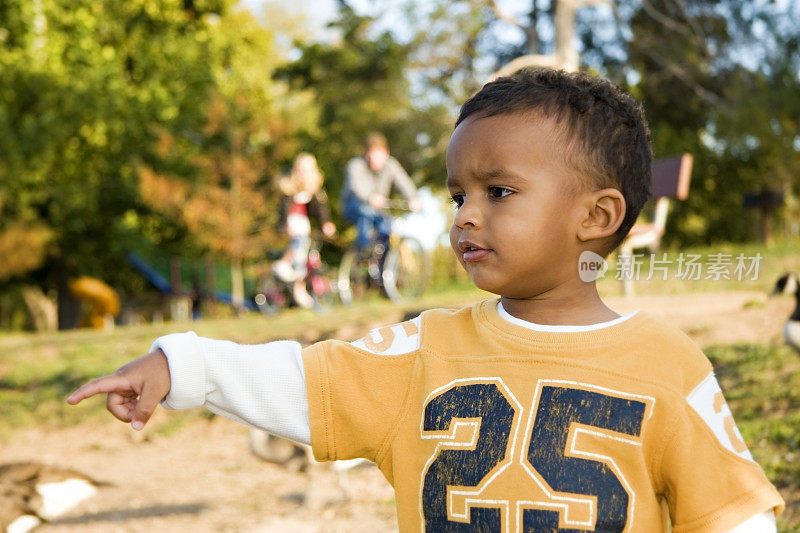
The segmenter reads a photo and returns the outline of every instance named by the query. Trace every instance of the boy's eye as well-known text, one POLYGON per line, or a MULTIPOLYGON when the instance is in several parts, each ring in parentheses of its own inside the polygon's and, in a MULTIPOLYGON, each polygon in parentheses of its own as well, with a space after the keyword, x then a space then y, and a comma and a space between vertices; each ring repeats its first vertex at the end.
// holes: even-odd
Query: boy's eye
POLYGON ((464 202, 464 195, 460 194, 453 194, 450 199, 453 204, 458 208, 462 206, 464 202))
POLYGON ((488 188, 489 196, 494 199, 500 199, 510 195, 513 191, 504 187, 496 186, 491 186, 488 188))

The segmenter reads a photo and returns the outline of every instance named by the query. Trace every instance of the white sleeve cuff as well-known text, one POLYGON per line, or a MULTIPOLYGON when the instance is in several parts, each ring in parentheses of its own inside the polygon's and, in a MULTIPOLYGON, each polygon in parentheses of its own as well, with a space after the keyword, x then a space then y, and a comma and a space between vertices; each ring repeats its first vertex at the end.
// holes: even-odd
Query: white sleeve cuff
POLYGON ((728 533, 775 533, 777 529, 774 511, 770 510, 763 513, 756 515, 745 521, 729 531, 728 533))
POLYGON ((168 395, 162 400, 162 406, 168 409, 186 409, 203 406, 208 392, 205 363, 198 337, 194 332, 168 334, 159 338, 151 345, 150 352, 160 348, 167 357, 170 375, 171 386, 168 395))

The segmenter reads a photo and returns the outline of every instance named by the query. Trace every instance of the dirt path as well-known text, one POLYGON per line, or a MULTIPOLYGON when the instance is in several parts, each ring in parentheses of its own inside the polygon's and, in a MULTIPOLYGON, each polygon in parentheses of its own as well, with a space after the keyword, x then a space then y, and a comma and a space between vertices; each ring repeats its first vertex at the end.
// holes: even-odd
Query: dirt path
POLYGON ((740 342, 780 342, 782 327, 795 305, 794 299, 789 297, 769 297, 763 293, 755 291, 729 292, 646 296, 638 296, 632 299, 618 298, 605 299, 609 306, 619 313, 623 313, 639 309, 655 315, 677 326, 690 335, 701 347, 710 345, 740 342))
MULTIPOLYGON (((36 428, 20 432, 0 450, 0 463, 33 460, 73 467, 113 484, 57 522, 40 527, 38 533, 65 533, 156 532, 165 533, 246 532, 250 533, 335 532, 373 532, 396 531, 393 491, 373 465, 349 472, 351 499, 347 503, 332 503, 342 495, 337 484, 338 475, 326 465, 316 465, 306 474, 288 473, 285 469, 259 460, 247 450, 248 428, 219 417, 195 422, 168 436, 151 435, 147 441, 136 442, 127 426, 111 420, 53 431, 36 428), (297 494, 308 492, 305 504, 298 501, 297 494)), ((780 342, 780 330, 794 303, 786 298, 769 299, 757 292, 730 292, 712 294, 639 297, 633 300, 611 299, 609 305, 620 313, 642 308, 681 327, 702 346, 718 343, 745 342, 780 342)), ((156 416, 170 417, 162 412, 156 416)))

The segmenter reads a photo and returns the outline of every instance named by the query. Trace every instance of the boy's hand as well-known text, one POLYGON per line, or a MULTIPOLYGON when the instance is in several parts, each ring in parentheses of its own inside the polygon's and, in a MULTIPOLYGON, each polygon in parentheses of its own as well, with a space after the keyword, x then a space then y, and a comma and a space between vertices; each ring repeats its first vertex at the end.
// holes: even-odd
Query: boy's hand
POLYGON ((107 393, 107 410, 119 420, 132 423, 133 430, 141 430, 147 422, 160 402, 170 392, 170 379, 168 362, 163 352, 159 349, 120 367, 114 374, 96 379, 80 387, 68 397, 67 402, 74 405, 87 398, 100 393, 107 393))

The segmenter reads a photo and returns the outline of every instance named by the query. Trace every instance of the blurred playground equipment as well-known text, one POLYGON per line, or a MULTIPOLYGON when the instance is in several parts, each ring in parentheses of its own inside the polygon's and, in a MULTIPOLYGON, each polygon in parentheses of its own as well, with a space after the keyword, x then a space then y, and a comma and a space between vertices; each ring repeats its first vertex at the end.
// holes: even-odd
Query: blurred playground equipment
MULTIPOLYGON (((217 282, 230 279, 223 268, 207 260, 201 262, 161 255, 156 251, 127 253, 127 262, 137 272, 158 292, 156 301, 138 294, 126 299, 126 315, 130 310, 131 320, 140 320, 146 315, 157 321, 167 315, 174 321, 187 321, 198 317, 202 309, 213 303, 227 304, 237 312, 251 310, 268 314, 290 305, 323 309, 332 304, 337 294, 343 302, 350 303, 370 287, 378 287, 391 299, 396 301, 420 294, 424 289, 430 277, 431 252, 443 243, 448 223, 445 202, 424 186, 417 191, 421 207, 419 211, 404 213, 393 220, 392 238, 389 250, 385 255, 373 253, 370 257, 359 256, 351 250, 344 253, 338 273, 331 271, 321 258, 322 236, 314 237, 316 248, 309 253, 306 280, 307 293, 313 301, 299 302, 293 290, 293 281, 282 280, 277 272, 254 264, 250 276, 245 278, 245 291, 248 295, 240 307, 234 304, 231 292, 217 282)), ((339 240, 332 242, 341 248, 339 240)))
POLYGON ((68 287, 72 296, 86 303, 89 306, 79 324, 84 327, 91 327, 99 329, 113 329, 114 319, 120 312, 120 300, 116 291, 108 285, 99 279, 87 276, 68 280, 68 287))
POLYGON ((654 161, 652 168, 652 199, 656 201, 653 210, 653 216, 651 221, 637 221, 620 247, 618 254, 618 260, 622 268, 622 278, 625 295, 630 297, 634 295, 633 282, 632 259, 634 250, 644 248, 653 253, 660 247, 661 239, 664 233, 670 205, 671 199, 684 200, 688 197, 693 161, 692 155, 687 153, 680 156, 654 161))
MULTIPOLYGON (((127 256, 128 263, 138 272, 161 294, 168 299, 169 309, 169 316, 176 321, 187 321, 198 317, 201 300, 206 299, 233 306, 233 298, 230 292, 216 289, 214 270, 214 265, 207 262, 203 268, 205 272, 201 282, 195 269, 189 277, 191 284, 188 288, 184 287, 184 276, 182 272, 185 263, 176 258, 171 258, 168 265, 169 279, 155 266, 137 253, 131 252, 127 256)), ((243 303, 244 308, 250 310, 256 310, 258 306, 250 299, 246 299, 243 303)))

